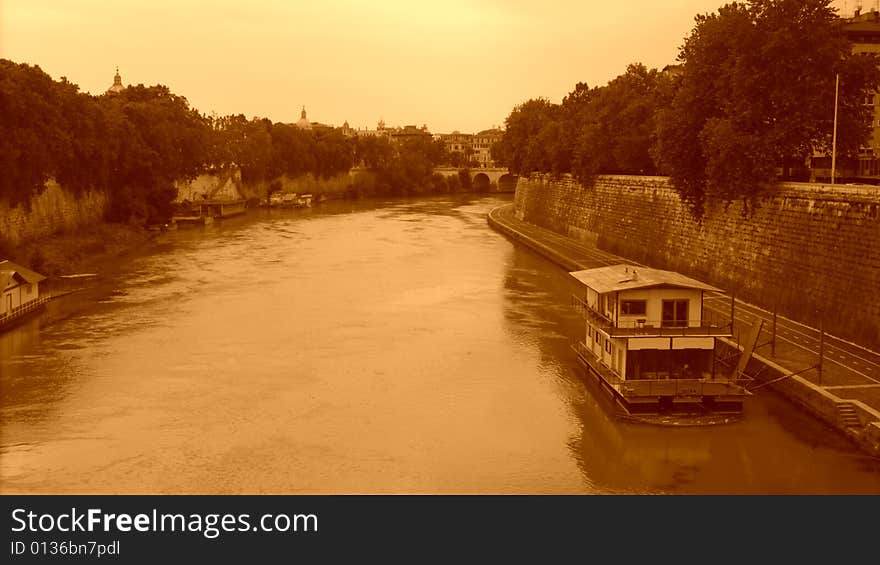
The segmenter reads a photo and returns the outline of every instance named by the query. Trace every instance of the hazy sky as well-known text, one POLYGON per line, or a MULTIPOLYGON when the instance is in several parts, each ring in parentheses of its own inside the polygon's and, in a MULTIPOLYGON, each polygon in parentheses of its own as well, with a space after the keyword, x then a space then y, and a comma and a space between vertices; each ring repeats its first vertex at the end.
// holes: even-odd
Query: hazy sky
MULTIPOLYGON (((674 61, 683 39, 692 30, 694 14, 716 11, 726 0, 557 1, 553 0, 313 0, 151 0, 0 0, 0 57, 37 65, 55 79, 65 76, 87 93, 99 94, 110 86, 117 64, 125 84, 165 84, 202 112, 267 117, 275 121, 294 122, 305 104, 309 119, 340 126, 346 119, 352 127, 373 128, 380 117, 389 125, 426 124, 432 132, 477 131, 502 124, 514 105, 533 97, 546 97, 556 103, 580 81, 599 86, 625 71, 626 64, 637 61, 658 69, 674 61)), ((856 1, 833 3, 851 11, 856 1)), ((862 3, 868 9, 876 2, 866 1, 862 3)))

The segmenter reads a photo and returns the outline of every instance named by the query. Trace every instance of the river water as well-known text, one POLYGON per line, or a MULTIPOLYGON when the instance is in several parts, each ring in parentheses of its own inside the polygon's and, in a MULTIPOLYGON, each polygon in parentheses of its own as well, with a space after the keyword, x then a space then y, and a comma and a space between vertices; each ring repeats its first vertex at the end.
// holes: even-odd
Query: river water
POLYGON ((767 391, 750 398, 741 421, 710 427, 671 428, 621 422, 596 387, 581 375, 568 345, 584 332, 580 320, 569 307, 570 284, 563 270, 489 229, 484 215, 509 196, 325 203, 311 210, 257 211, 207 227, 164 233, 146 248, 105 267, 93 287, 51 303, 46 314, 0 336, 0 490, 11 493, 880 493, 880 463, 863 455, 844 438, 767 391))

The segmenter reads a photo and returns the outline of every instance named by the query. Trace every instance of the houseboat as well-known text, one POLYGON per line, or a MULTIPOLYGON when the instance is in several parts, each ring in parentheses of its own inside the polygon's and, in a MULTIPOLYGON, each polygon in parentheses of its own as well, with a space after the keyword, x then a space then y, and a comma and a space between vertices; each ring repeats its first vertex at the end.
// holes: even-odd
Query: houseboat
POLYGON ((622 264, 569 273, 577 282, 572 304, 586 320, 584 340, 572 345, 580 363, 625 410, 632 414, 689 413, 741 413, 747 391, 716 366, 715 346, 717 338, 732 337, 732 323, 712 323, 704 317, 703 298, 708 293, 720 293, 720 289, 674 272, 622 264))
POLYGON ((50 297, 40 295, 39 283, 47 278, 36 272, 7 260, 1 260, 0 265, 0 331, 7 328, 24 317, 41 309, 48 302, 50 297))
POLYGON ((269 208, 300 208, 311 207, 313 198, 313 194, 302 194, 286 192, 276 192, 271 195, 269 201, 269 208))
POLYGON ((234 200, 205 200, 193 203, 190 207, 188 211, 172 217, 172 226, 177 227, 183 225, 207 225, 212 223, 216 219, 220 219, 239 215, 246 213, 247 202, 244 198, 234 200))
POLYGON ((244 199, 236 199, 234 200, 206 200, 198 203, 199 211, 199 215, 216 219, 220 219, 234 216, 246 213, 246 207, 247 201, 244 199))

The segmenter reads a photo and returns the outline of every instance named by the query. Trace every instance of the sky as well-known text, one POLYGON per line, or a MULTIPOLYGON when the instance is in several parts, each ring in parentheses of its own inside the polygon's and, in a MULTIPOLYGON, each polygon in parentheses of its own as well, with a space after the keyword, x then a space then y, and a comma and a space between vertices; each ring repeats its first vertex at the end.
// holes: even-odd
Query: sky
MULTIPOLYGON (((695 14, 715 12, 726 0, 631 0, 627 1, 557 0, 237 0, 0 0, 0 58, 38 66, 55 79, 65 77, 88 93, 102 94, 112 83, 117 65, 124 84, 164 84, 204 114, 259 116, 278 122, 296 122, 304 105, 310 120, 338 126, 347 120, 351 127, 374 129, 381 118, 390 126, 427 125, 432 133, 470 132, 501 126, 515 105, 540 96, 557 103, 580 82, 600 86, 624 72, 627 64, 637 62, 656 69, 675 62, 681 42, 692 31, 695 14)), ((852 11, 858 1, 833 1, 840 11, 852 11)), ((878 2, 865 0, 862 8, 869 9, 878 2)))

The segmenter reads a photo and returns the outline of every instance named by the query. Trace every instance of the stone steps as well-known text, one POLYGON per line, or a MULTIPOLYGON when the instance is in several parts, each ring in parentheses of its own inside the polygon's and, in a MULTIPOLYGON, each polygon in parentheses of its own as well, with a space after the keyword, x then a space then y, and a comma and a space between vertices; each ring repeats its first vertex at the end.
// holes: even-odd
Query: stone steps
POLYGON ((846 427, 860 427, 861 423, 859 419, 854 406, 849 402, 838 402, 837 407, 838 417, 841 423, 846 427))

